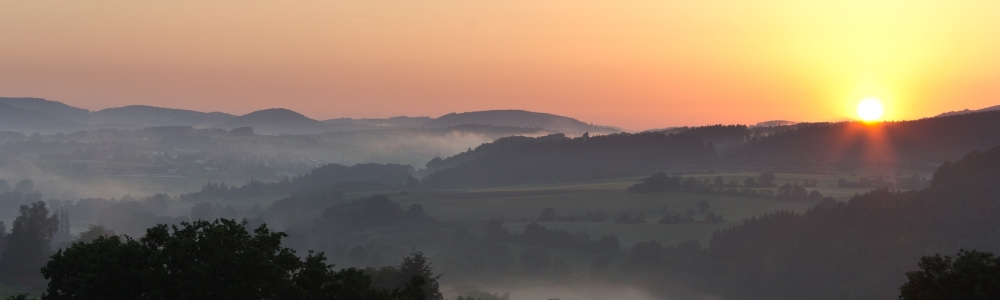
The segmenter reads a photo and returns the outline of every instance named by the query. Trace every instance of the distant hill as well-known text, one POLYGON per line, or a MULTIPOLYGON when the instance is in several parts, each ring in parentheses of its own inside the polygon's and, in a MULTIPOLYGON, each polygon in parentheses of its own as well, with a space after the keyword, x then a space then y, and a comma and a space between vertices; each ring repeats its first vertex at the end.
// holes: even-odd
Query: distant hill
POLYGON ((323 122, 330 124, 356 124, 368 126, 372 128, 395 127, 419 127, 434 119, 429 117, 417 117, 397 116, 399 117, 383 118, 364 118, 358 119, 346 118, 342 118, 326 120, 323 122))
POLYGON ((981 109, 975 110, 971 110, 967 109, 960 111, 955 111, 943 113, 938 115, 937 117, 949 116, 965 114, 980 112, 983 112, 1000 110, 1000 105, 996 105, 998 106, 993 106, 981 109))
POLYGON ((499 139, 446 159, 435 159, 427 164, 427 169, 437 169, 421 182, 430 188, 459 188, 559 182, 605 178, 639 174, 653 170, 692 164, 709 164, 716 161, 715 149, 701 137, 689 133, 673 134, 654 133, 627 133, 569 138, 561 133, 535 138, 514 136, 499 139))
POLYGON ((773 121, 769 121, 759 122, 752 127, 756 128, 769 127, 788 126, 797 124, 797 122, 782 120, 771 120, 773 121))
POLYGON ((42 133, 67 132, 78 130, 85 127, 85 124, 74 122, 32 110, 19 108, 4 104, 0 104, 0 130, 9 131, 14 131, 24 133, 33 133, 37 132, 42 133))
POLYGON ((588 132, 592 134, 606 134, 622 132, 620 128, 588 124, 572 118, 551 114, 517 110, 496 110, 446 114, 438 118, 401 116, 388 118, 341 118, 322 121, 314 120, 287 109, 268 109, 240 116, 219 112, 206 112, 141 105, 133 105, 104 109, 93 112, 54 101, 38 98, 0 98, 0 103, 15 109, 19 109, 47 115, 34 121, 25 120, 21 121, 7 120, 8 127, 0 127, 0 130, 9 130, 27 132, 71 131, 88 129, 103 128, 138 129, 153 126, 189 126, 197 128, 218 127, 229 129, 240 127, 252 127, 256 133, 271 134, 313 134, 331 131, 344 131, 395 128, 445 128, 466 125, 481 125, 532 129, 578 135, 588 132), (53 120, 54 124, 47 124, 39 120, 53 120))
POLYGON ((609 127, 591 125, 572 118, 545 113, 532 112, 521 110, 492 110, 460 113, 451 113, 429 121, 423 124, 424 127, 447 127, 465 124, 521 127, 532 128, 539 128, 554 132, 560 132, 570 134, 581 134, 585 132, 596 133, 614 133, 621 132, 620 129, 609 127))
POLYGON ((225 122, 218 124, 217 127, 226 129, 230 129, 240 127, 252 127, 255 133, 270 134, 279 134, 283 133, 292 134, 313 134, 322 133, 331 130, 332 126, 323 122, 312 119, 291 110, 279 108, 273 108, 253 112, 242 116, 236 117, 225 122))
POLYGON ((756 134, 757 128, 746 131, 745 143, 723 152, 725 158, 731 162, 770 164, 780 163, 807 166, 831 166, 848 163, 858 164, 879 161, 883 163, 907 163, 914 167, 931 168, 948 159, 955 159, 971 151, 987 149, 1000 144, 1000 111, 984 111, 907 121, 866 124, 859 122, 819 123, 802 123, 792 126, 779 127, 771 134, 756 134))
POLYGON ((14 98, 0 97, 0 104, 4 104, 13 107, 37 112, 69 121, 81 123, 85 123, 89 117, 90 111, 88 110, 70 106, 60 102, 37 98, 14 98))
POLYGON ((177 126, 210 127, 227 121, 236 117, 234 115, 218 112, 205 113, 196 111, 140 105, 132 105, 121 107, 104 109, 92 113, 88 123, 95 124, 113 124, 130 125, 153 126, 177 126))

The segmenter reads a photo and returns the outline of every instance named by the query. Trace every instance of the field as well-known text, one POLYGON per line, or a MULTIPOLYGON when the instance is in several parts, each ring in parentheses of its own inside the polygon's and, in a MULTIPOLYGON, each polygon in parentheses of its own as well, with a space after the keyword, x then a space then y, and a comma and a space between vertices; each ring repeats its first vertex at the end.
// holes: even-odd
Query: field
MULTIPOLYGON (((503 219, 507 228, 513 231, 520 231, 528 224, 536 220, 544 208, 553 208, 558 216, 583 216, 589 213, 605 213, 610 219, 604 222, 545 222, 539 223, 548 228, 565 230, 572 233, 583 231, 594 237, 614 234, 626 247, 640 241, 655 240, 665 244, 674 244, 689 240, 698 240, 706 244, 714 231, 728 227, 744 219, 777 211, 804 212, 816 203, 795 202, 712 194, 701 194, 681 192, 670 192, 646 194, 635 194, 624 191, 628 186, 640 181, 643 177, 624 177, 619 178, 579 182, 515 186, 466 190, 416 192, 412 193, 392 194, 391 198, 407 207, 412 204, 421 204, 428 215, 441 220, 481 222, 491 219, 503 219), (688 210, 696 209, 696 203, 703 200, 708 203, 711 211, 725 218, 725 222, 711 223, 701 222, 678 224, 657 224, 658 220, 666 214, 684 215, 688 210), (638 224, 619 224, 610 221, 621 214, 645 214, 646 222, 638 224)), ((835 184, 840 177, 856 181, 856 176, 833 174, 804 174, 778 173, 775 180, 779 184, 816 179, 819 185, 808 190, 819 190, 823 195, 845 200, 858 193, 864 193, 867 189, 838 188, 835 184)), ((721 176, 727 181, 741 182, 747 178, 756 178, 758 173, 717 173, 690 175, 700 179, 721 176)), ((704 215, 696 215, 694 219, 699 220, 704 215)))

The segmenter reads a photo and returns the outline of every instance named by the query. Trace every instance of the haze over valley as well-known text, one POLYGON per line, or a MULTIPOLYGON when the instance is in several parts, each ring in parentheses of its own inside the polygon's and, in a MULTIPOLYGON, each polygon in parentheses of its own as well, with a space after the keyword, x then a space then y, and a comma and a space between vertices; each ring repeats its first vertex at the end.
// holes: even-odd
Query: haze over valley
POLYGON ((825 3, 784 0, 738 1, 550 1, 402 2, 270 1, 68 2, 40 0, 0 2, 0 300, 126 299, 599 300, 1000 299, 1000 84, 999 1, 842 1, 825 3))

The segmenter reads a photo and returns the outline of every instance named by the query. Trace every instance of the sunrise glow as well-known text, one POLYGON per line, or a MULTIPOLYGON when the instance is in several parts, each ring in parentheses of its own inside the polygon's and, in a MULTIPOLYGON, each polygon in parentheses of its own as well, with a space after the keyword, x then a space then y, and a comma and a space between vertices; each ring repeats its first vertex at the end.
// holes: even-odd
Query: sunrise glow
POLYGON ((857 115, 864 121, 869 122, 880 121, 885 111, 884 107, 881 101, 875 98, 866 98, 859 103, 857 107, 857 115))

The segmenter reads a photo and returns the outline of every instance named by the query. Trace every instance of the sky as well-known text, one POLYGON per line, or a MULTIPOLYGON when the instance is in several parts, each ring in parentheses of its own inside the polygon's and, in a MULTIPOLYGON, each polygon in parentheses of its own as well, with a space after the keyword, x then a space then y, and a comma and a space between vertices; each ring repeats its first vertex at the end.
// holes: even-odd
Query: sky
POLYGON ((941 112, 1000 105, 1000 1, 990 0, 848 0, 826 1, 792 0, 629 1, 625 0, 385 1, 298 0, 294 1, 177 0, 161 1, 92 0, 88 1, 0 0, 0 95, 41 97, 92 110, 135 104, 241 114, 272 107, 290 108, 316 119, 347 117, 436 116, 454 112, 494 109, 522 109, 571 116, 586 122, 638 130, 687 125, 754 123, 767 120, 818 121, 856 119, 855 105, 867 96, 883 100, 886 120, 902 120, 933 116, 941 112))

